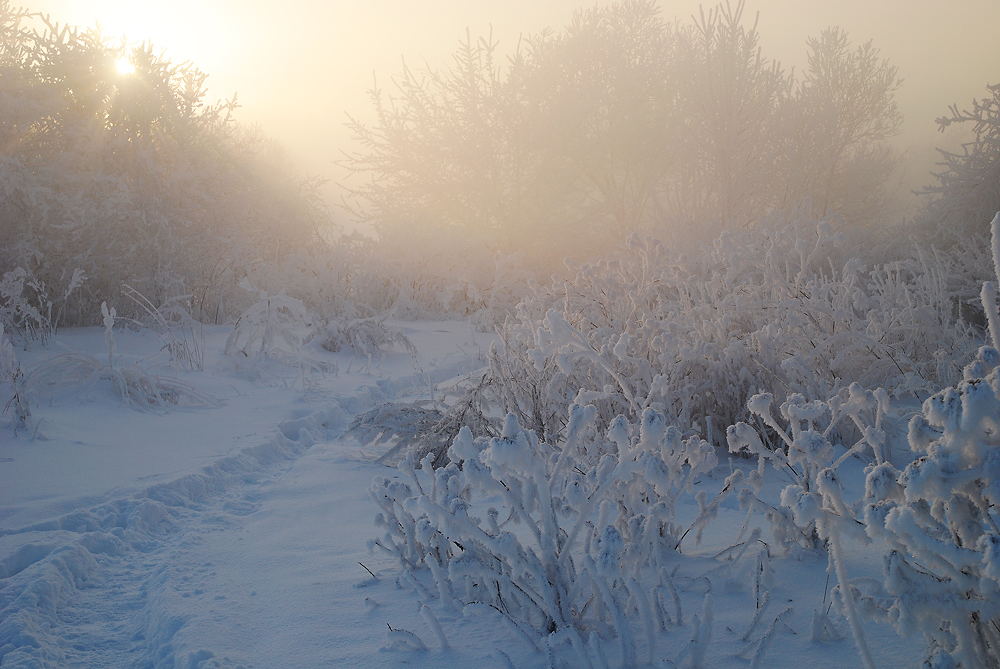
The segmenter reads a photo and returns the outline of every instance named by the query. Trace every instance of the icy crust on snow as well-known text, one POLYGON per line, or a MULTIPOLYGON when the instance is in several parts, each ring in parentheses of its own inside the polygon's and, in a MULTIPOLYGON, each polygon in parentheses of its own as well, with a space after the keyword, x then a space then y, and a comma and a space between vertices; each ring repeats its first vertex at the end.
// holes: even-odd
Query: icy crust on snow
MULTIPOLYGON (((268 471, 297 458, 312 445, 335 438, 347 423, 348 415, 337 403, 303 418, 283 421, 272 440, 220 459, 198 472, 147 488, 140 493, 15 530, 2 530, 3 543, 10 545, 22 537, 25 541, 0 561, 0 575, 4 580, 0 595, 0 662, 5 667, 66 667, 84 660, 77 645, 66 634, 65 610, 79 599, 81 592, 107 578, 108 563, 127 553, 148 553, 158 546, 163 536, 192 515, 204 511, 209 498, 221 496, 230 486, 267 475, 268 471)), ((135 664, 156 667, 194 667, 213 656, 207 649, 190 652, 178 658, 171 640, 186 623, 182 618, 172 618, 155 604, 155 590, 164 585, 164 577, 155 575, 148 581, 148 604, 139 617, 146 619, 135 639, 143 657, 135 664)), ((239 515, 241 510, 230 506, 229 512, 239 515)))

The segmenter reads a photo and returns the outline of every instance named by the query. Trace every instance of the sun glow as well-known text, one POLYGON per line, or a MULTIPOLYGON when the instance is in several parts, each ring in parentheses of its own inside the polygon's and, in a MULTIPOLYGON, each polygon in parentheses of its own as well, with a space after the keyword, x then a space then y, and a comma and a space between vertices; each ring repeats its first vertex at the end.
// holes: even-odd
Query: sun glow
POLYGON ((118 73, 122 75, 129 75, 135 73, 135 66, 128 57, 122 57, 116 61, 115 66, 118 73))

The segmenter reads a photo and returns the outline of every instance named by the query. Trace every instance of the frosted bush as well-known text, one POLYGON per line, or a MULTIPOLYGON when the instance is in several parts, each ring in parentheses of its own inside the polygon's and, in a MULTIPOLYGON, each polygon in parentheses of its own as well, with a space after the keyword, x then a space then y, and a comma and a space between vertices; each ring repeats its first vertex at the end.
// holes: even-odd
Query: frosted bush
POLYGON ((299 355, 305 329, 310 325, 310 315, 300 300, 280 293, 272 296, 263 296, 240 316, 226 342, 224 353, 240 363, 245 362, 251 367, 268 356, 291 359, 299 355))
MULTIPOLYGON (((987 282, 982 293, 993 345, 981 347, 974 360, 964 368, 963 380, 923 401, 922 412, 910 421, 908 438, 910 447, 919 457, 900 471, 887 462, 871 467, 866 474, 865 521, 869 535, 885 540, 891 548, 885 559, 888 601, 872 610, 892 622, 901 634, 922 633, 928 642, 926 666, 970 668, 1000 666, 1000 530, 993 510, 1000 500, 1000 354, 997 350, 998 322, 995 289, 987 282)), ((1000 213, 992 220, 994 264, 1000 271, 1000 213)))
MULTIPOLYGON (((447 610, 485 604, 499 612, 511 627, 531 644, 547 634, 549 643, 569 642, 584 662, 599 638, 617 638, 626 666, 636 661, 636 634, 644 635, 651 660, 659 630, 684 623, 668 566, 685 531, 675 522, 675 505, 682 494, 690 494, 695 480, 718 464, 713 447, 698 437, 683 439, 679 430, 668 426, 662 413, 646 409, 638 424, 616 417, 607 431, 597 431, 595 407, 572 404, 565 435, 556 446, 544 442, 508 414, 501 436, 476 438, 464 427, 449 449, 450 464, 434 470, 432 453, 418 463, 412 453, 398 466, 403 478, 376 478, 371 493, 380 510, 377 521, 386 533, 372 544, 396 556, 406 571, 404 579, 426 600, 434 598, 447 610)), ((703 628, 700 639, 706 645, 708 630, 703 628)))
MULTIPOLYGON (((741 506, 749 515, 756 511, 764 514, 771 523, 775 539, 789 549, 799 546, 810 548, 822 546, 828 550, 831 570, 837 574, 839 597, 865 667, 874 666, 863 632, 854 590, 847 573, 841 541, 843 537, 851 537, 868 543, 869 539, 855 513, 856 505, 844 497, 839 467, 853 455, 873 459, 876 467, 888 465, 890 453, 884 423, 890 404, 885 390, 867 391, 857 383, 824 401, 808 401, 801 394, 792 394, 780 407, 781 423, 772 413, 773 396, 765 393, 752 396, 746 407, 767 429, 759 432, 746 423, 740 422, 728 428, 727 435, 730 450, 735 453, 745 452, 758 458, 758 468, 748 477, 746 486, 738 493, 741 506), (781 472, 793 474, 794 482, 783 489, 778 508, 760 499, 765 473, 765 462, 781 472), (854 444, 838 448, 838 437, 852 433, 858 437, 854 444), (777 441, 769 440, 772 433, 777 441)), ((818 632, 813 637, 822 638, 824 612, 816 611, 818 632)))
POLYGON ((33 304, 25 292, 25 288, 34 288, 38 286, 37 282, 33 281, 22 267, 18 267, 5 273, 0 280, 0 325, 4 326, 10 334, 18 330, 24 338, 29 340, 47 334, 48 328, 47 320, 37 306, 33 304))
POLYGON ((487 379, 472 377, 447 389, 436 399, 402 403, 387 403, 357 416, 344 435, 376 449, 373 455, 379 463, 395 466, 405 457, 411 455, 419 462, 430 453, 435 467, 443 467, 450 463, 449 448, 462 429, 467 429, 476 437, 486 436, 491 437, 500 435, 503 421, 496 418, 486 392, 487 379))
POLYGON ((345 347, 363 356, 372 356, 394 346, 415 354, 416 348, 400 329, 385 324, 386 316, 374 318, 355 319, 346 323, 331 320, 323 328, 321 346, 328 351, 337 352, 345 347))
POLYGON ((374 460, 380 464, 397 465, 411 450, 418 460, 424 456, 429 449, 422 448, 422 442, 433 436, 435 431, 443 416, 437 409, 425 407, 417 403, 386 403, 357 415, 344 433, 343 437, 355 440, 375 452, 374 460))
POLYGON ((11 425, 15 430, 29 426, 31 414, 25 387, 25 377, 15 353, 10 339, 4 331, 4 324, 0 320, 0 416, 10 416, 11 425))
POLYGON ((0 279, 0 324, 4 325, 9 335, 17 334, 25 344, 37 338, 44 344, 56 330, 68 301, 87 278, 83 271, 79 269, 74 270, 65 290, 59 299, 51 297, 47 285, 19 266, 4 273, 0 279), (53 313, 54 302, 58 305, 53 313))
MULTIPOLYGON (((758 458, 758 469, 748 477, 748 486, 739 494, 741 506, 751 512, 763 512, 772 524, 777 541, 789 549, 797 545, 808 548, 817 547, 827 540, 817 529, 817 519, 807 509, 822 509, 825 503, 815 492, 824 486, 819 482, 822 477, 836 476, 836 470, 852 456, 861 456, 880 464, 888 461, 889 451, 884 422, 889 408, 889 398, 883 390, 867 391, 858 384, 853 384, 825 401, 808 401, 801 394, 794 394, 779 406, 781 422, 772 415, 773 397, 767 393, 755 395, 746 403, 749 413, 759 421, 760 429, 740 421, 727 429, 727 441, 731 452, 758 458), (794 478, 794 483, 783 490, 781 507, 772 507, 758 497, 763 486, 766 465, 794 478), (856 442, 841 445, 843 436, 855 436, 856 442)), ((831 503, 826 505, 837 514, 841 513, 840 505, 831 503)))
POLYGON ((595 405, 603 426, 621 412, 634 420, 649 406, 714 442, 721 441, 718 428, 746 419, 745 404, 749 395, 767 390, 780 402, 793 393, 825 399, 854 383, 885 388, 891 397, 928 395, 943 384, 954 382, 962 370, 951 362, 976 349, 976 333, 955 307, 965 296, 962 273, 951 268, 963 265, 947 254, 918 251, 912 256, 877 264, 865 258, 859 237, 837 231, 837 220, 815 220, 804 209, 791 217, 771 217, 752 229, 720 235, 710 253, 677 256, 653 240, 636 237, 605 261, 571 266, 569 276, 546 286, 535 285, 501 332, 501 344, 489 358, 502 406, 547 439, 561 431, 565 405, 575 400, 595 405))

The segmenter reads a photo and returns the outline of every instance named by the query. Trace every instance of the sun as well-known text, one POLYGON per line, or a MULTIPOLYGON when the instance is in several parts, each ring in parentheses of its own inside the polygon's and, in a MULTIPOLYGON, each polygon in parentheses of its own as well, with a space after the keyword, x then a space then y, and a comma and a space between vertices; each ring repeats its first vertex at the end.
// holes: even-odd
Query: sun
POLYGON ((135 66, 128 57, 122 57, 116 61, 115 66, 119 74, 124 75, 129 75, 135 73, 135 66))

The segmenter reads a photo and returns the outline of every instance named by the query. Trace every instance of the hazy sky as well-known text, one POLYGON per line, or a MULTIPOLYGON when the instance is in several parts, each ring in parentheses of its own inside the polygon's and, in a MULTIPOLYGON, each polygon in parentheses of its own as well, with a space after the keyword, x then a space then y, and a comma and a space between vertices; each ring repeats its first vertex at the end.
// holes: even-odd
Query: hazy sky
MULTIPOLYGON (((533 34, 548 26, 557 29, 569 22, 573 9, 594 4, 580 0, 331 0, 286 0, 277 3, 258 0, 45 0, 13 0, 62 22, 90 27, 99 22, 107 34, 152 43, 175 61, 189 60, 209 75, 210 98, 239 96, 241 121, 260 123, 266 133, 278 139, 308 172, 338 179, 341 175, 333 163, 350 138, 344 128, 345 112, 364 117, 370 108, 366 95, 374 70, 381 84, 400 69, 400 57, 417 66, 425 59, 433 66, 445 65, 468 26, 474 36, 492 31, 502 48, 513 48, 520 34, 533 34)), ((934 118, 945 113, 952 102, 967 108, 973 97, 984 97, 986 83, 1000 83, 1000 0, 828 0, 747 0, 746 16, 760 12, 759 30, 764 54, 798 70, 805 62, 805 39, 834 24, 847 29, 855 45, 871 39, 898 68, 904 83, 897 97, 906 119, 900 145, 910 151, 909 186, 928 182, 934 146, 944 140, 935 133, 934 118)), ((665 17, 687 19, 699 9, 697 0, 660 0, 665 17)))

